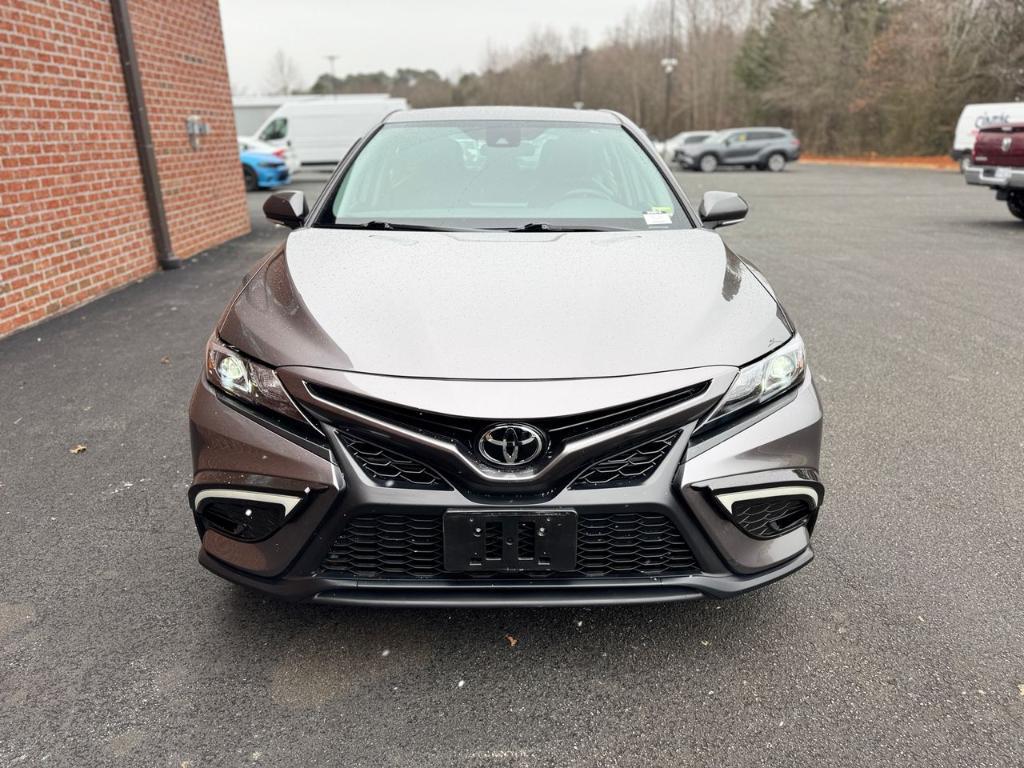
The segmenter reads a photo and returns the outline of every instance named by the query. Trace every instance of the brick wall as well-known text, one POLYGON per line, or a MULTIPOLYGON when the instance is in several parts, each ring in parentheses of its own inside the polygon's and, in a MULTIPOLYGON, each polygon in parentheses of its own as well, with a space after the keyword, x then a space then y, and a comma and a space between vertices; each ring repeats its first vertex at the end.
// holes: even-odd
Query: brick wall
POLYGON ((250 230, 220 21, 218 0, 130 0, 131 18, 173 249, 181 259, 250 230), (192 150, 185 132, 185 118, 196 114, 210 126, 210 134, 200 137, 200 150, 192 150))
MULTIPOLYGON (((157 269, 135 143, 108 0, 4 0, 0 21, 0 110, 5 128, 0 148, 0 335, 97 296, 157 269)), ((174 3, 133 0, 130 7, 174 250, 182 258, 249 230, 236 146, 217 0, 178 0, 174 3), (198 114, 212 126, 199 151, 191 150, 183 125, 188 114, 198 114)))

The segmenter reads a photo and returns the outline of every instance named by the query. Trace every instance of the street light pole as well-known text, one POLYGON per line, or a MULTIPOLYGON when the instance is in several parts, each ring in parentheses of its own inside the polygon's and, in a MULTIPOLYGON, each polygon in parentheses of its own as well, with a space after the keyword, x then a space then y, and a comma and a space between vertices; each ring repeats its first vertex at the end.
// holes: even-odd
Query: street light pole
POLYGON ((666 78, 664 112, 662 135, 662 140, 667 140, 669 131, 671 103, 672 79, 672 74, 678 64, 678 60, 674 55, 675 31, 675 0, 670 0, 670 12, 668 38, 666 49, 666 57, 661 60, 661 65, 665 72, 666 78))
POLYGON ((584 58, 588 52, 588 47, 584 46, 575 54, 576 62, 574 89, 574 107, 577 109, 582 109, 584 105, 582 97, 583 69, 584 58))
POLYGON ((335 54, 331 54, 326 56, 330 66, 331 84, 331 93, 336 95, 337 89, 337 79, 335 73, 335 61, 339 56, 335 54))

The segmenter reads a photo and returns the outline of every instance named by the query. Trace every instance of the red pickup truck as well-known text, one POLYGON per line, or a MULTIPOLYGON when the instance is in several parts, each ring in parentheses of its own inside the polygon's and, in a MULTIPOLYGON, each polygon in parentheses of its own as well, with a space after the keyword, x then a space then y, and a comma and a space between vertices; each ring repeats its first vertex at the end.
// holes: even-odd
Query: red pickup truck
POLYGON ((987 186, 996 190, 996 200, 1005 200, 1012 215, 1024 220, 1024 124, 1008 124, 984 128, 978 132, 970 163, 965 172, 967 184, 987 186))

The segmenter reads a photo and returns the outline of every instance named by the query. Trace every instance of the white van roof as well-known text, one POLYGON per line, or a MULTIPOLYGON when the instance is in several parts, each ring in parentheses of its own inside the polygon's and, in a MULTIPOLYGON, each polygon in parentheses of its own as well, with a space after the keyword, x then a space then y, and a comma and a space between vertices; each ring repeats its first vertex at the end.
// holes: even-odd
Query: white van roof
POLYGON ((387 93, 367 93, 365 94, 302 94, 280 95, 232 96, 232 103, 234 107, 256 107, 279 106, 286 103, 309 102, 360 101, 378 101, 387 100, 393 98, 387 93))
POLYGON ((317 115, 342 114, 366 111, 374 111, 382 115, 389 111, 409 109, 405 98, 389 98, 383 99, 376 98, 364 99, 351 98, 339 99, 318 99, 314 101, 306 101, 288 102, 282 105, 275 114, 308 115, 317 115))
POLYGON ((1018 102, 988 103, 969 104, 964 107, 959 118, 955 129, 954 144, 954 150, 967 151, 972 150, 978 130, 989 126, 1010 122, 1024 121, 1024 101, 1018 102))

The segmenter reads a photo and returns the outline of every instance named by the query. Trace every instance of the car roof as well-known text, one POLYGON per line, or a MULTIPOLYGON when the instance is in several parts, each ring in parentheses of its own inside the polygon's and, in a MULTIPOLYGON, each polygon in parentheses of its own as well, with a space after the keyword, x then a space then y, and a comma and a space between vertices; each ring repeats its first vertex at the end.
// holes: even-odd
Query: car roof
POLYGON ((790 129, 783 128, 778 126, 748 126, 746 127, 740 127, 723 129, 719 132, 748 131, 769 130, 774 131, 791 132, 790 129))
POLYGON ((506 106, 447 107, 407 110, 392 113, 385 119, 385 123, 405 123, 462 120, 520 120, 612 124, 621 125, 621 120, 613 112, 594 110, 580 110, 564 108, 506 106))

